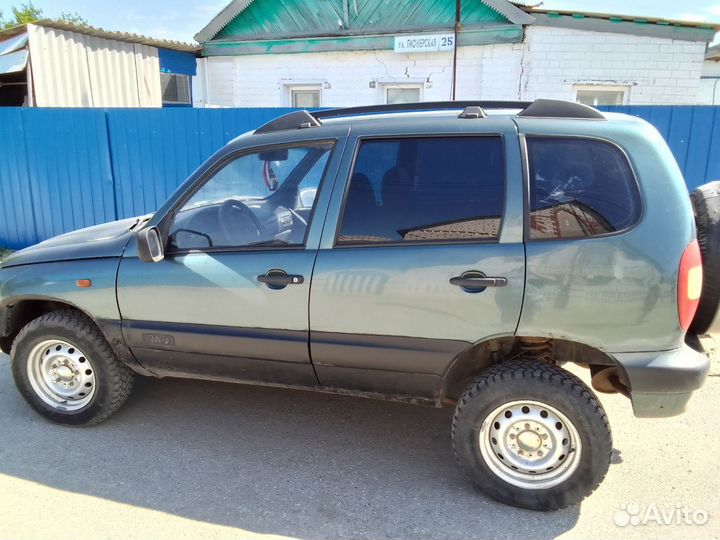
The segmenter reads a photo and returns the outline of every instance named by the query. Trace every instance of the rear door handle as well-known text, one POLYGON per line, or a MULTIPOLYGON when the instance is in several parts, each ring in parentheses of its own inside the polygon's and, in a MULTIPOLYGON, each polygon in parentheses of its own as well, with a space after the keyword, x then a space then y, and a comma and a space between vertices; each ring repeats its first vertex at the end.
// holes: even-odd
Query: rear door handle
POLYGON ((464 289, 471 290, 483 289, 489 287, 503 287, 507 286, 508 282, 507 278, 503 277, 489 277, 485 276, 479 277, 474 277, 458 276, 450 278, 449 283, 455 286, 458 286, 464 289))
POLYGON ((279 270, 270 270, 266 274, 257 276, 258 281, 265 284, 269 287, 275 289, 285 288, 288 285, 298 285, 304 283, 304 276, 300 275, 287 274, 283 271, 279 270))

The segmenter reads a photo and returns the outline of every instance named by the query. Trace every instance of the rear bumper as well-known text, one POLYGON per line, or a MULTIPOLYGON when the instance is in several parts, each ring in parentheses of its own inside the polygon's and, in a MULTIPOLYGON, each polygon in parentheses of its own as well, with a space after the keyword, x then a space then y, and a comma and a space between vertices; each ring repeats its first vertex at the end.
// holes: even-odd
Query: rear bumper
POLYGON ((706 355, 686 345, 670 351, 634 353, 620 353, 613 355, 624 370, 628 380, 634 414, 638 417, 668 417, 683 413, 693 392, 702 386, 708 374, 710 362, 706 355))

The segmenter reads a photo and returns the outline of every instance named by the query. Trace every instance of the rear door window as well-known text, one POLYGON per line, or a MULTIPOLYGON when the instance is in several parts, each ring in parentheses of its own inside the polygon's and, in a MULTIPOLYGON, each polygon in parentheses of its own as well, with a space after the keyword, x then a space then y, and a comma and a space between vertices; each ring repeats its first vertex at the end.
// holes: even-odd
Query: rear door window
POLYGON ((505 170, 503 140, 498 136, 468 136, 464 137, 424 137, 397 139, 376 139, 363 141, 360 146, 348 189, 337 244, 475 241, 497 241, 504 206, 505 188, 505 170))
POLYGON ((530 186, 530 239, 584 238, 619 232, 632 226, 639 220, 641 213, 641 201, 637 183, 625 154, 617 147, 610 143, 591 139, 552 137, 527 137, 530 186))

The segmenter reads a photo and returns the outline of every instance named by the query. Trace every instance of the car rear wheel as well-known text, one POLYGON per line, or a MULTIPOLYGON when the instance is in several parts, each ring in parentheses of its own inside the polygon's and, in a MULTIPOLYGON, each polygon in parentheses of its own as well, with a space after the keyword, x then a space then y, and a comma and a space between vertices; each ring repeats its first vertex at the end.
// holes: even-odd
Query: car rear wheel
POLYGON ((12 351, 12 371, 17 388, 28 403, 40 414, 58 423, 76 425, 89 425, 96 424, 106 419, 124 403, 132 388, 133 372, 116 358, 104 337, 96 325, 82 314, 72 311, 60 311, 46 314, 32 321, 22 329, 14 341, 12 351))
POLYGON ((491 367, 469 386, 458 403, 453 420, 453 442, 458 460, 482 491, 503 503, 538 510, 554 510, 577 503, 592 492, 608 472, 612 448, 612 439, 606 415, 591 390, 573 375, 556 366, 533 361, 518 361, 491 367))

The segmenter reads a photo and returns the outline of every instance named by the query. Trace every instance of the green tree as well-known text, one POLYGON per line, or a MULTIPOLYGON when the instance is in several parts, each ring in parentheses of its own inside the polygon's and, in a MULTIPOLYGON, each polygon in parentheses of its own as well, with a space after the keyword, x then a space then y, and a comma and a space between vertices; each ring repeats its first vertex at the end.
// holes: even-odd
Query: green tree
POLYGON ((31 0, 26 3, 23 3, 18 6, 14 6, 11 8, 12 16, 9 20, 5 20, 0 13, 0 25, 3 28, 7 28, 15 26, 34 22, 43 18, 43 13, 41 9, 37 8, 33 5, 32 0, 31 0))
MULTIPOLYGON (((35 22, 44 18, 42 9, 35 7, 32 0, 27 1, 29 2, 19 4, 19 6, 13 6, 11 9, 12 16, 6 20, 3 15, 2 11, 0 11, 0 29, 35 22)), ((77 13, 62 12, 58 20, 78 25, 87 26, 88 24, 87 20, 77 13)))
POLYGON ((62 12, 58 20, 80 26, 88 26, 87 20, 76 12, 72 13, 68 12, 62 12))

